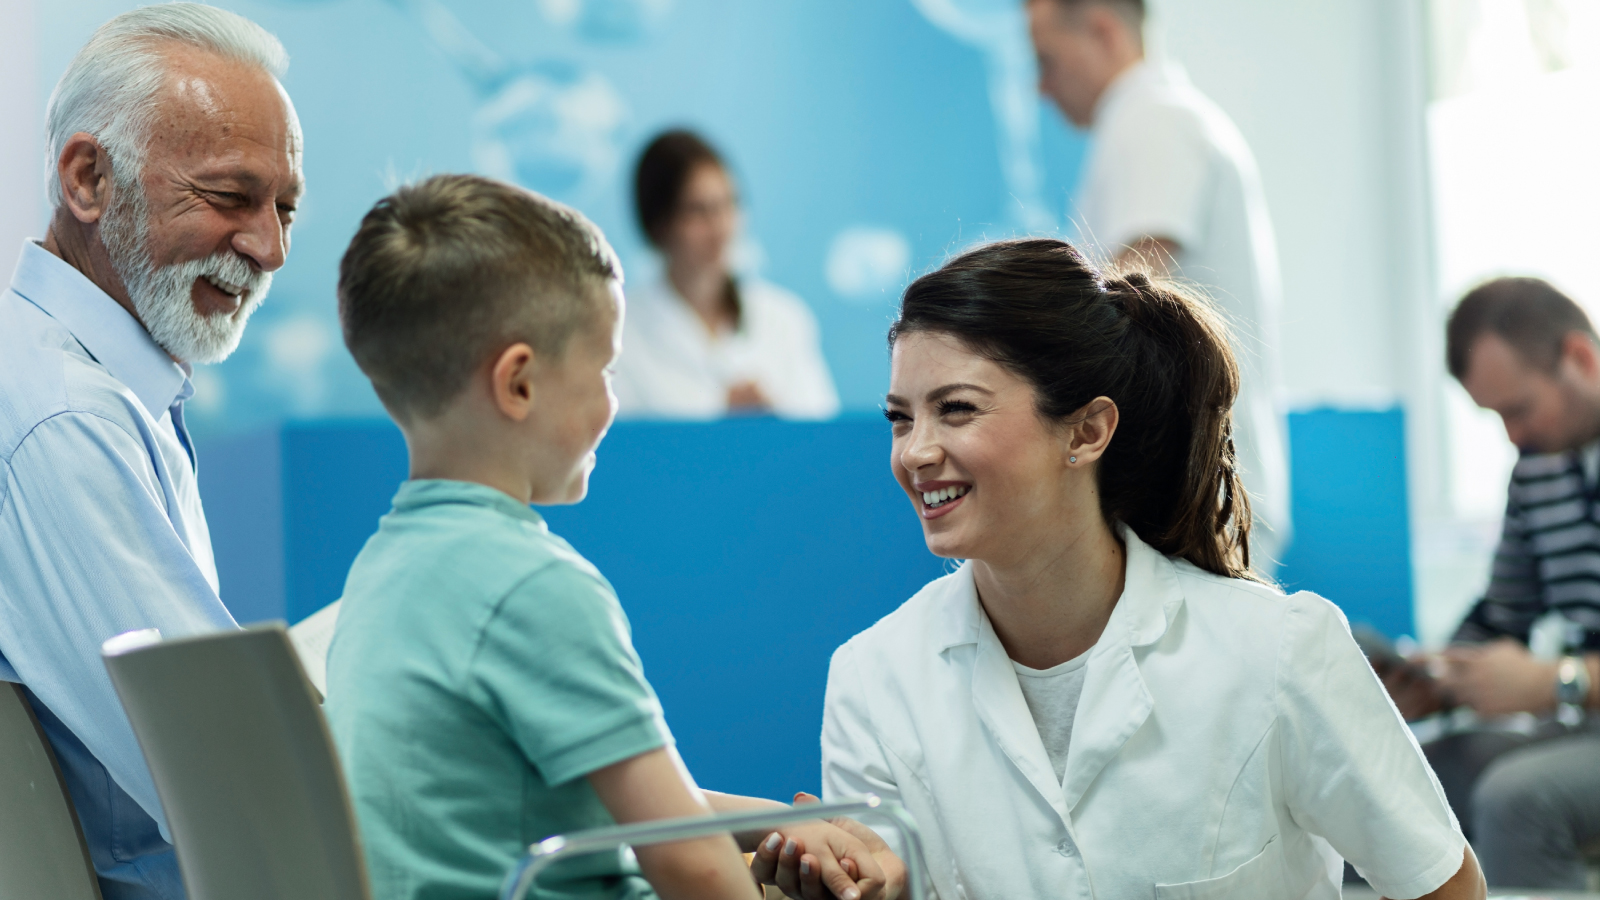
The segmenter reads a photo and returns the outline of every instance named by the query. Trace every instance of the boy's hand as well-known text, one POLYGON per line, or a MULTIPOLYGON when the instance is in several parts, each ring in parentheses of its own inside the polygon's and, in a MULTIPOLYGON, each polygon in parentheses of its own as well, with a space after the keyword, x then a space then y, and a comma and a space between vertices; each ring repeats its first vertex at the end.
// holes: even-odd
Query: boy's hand
MULTIPOLYGON (((790 827, 785 834, 775 832, 758 846, 752 865, 752 873, 760 883, 776 885, 788 896, 797 900, 894 900, 904 887, 905 867, 872 830, 852 820, 842 818, 790 827)), ((796 805, 819 802, 815 796, 802 793, 795 796, 796 805)))
MULTIPOLYGON (((875 830, 852 819, 842 817, 830 820, 832 824, 861 841, 884 874, 882 899, 887 900, 896 900, 904 890, 907 878, 905 865, 883 840, 875 830)), ((820 798, 805 792, 799 792, 794 797, 794 805, 815 804, 821 803, 820 798)), ((849 870, 856 870, 854 858, 846 858, 841 863, 849 870)))

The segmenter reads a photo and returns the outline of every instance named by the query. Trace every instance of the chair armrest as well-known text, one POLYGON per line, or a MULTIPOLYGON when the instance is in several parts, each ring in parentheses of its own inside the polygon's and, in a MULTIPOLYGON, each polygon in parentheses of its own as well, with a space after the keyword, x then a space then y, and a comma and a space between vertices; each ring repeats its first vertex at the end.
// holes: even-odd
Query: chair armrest
POLYGON ((863 820, 877 819, 890 825, 900 834, 907 857, 907 900, 923 900, 925 872, 920 834, 912 817, 898 804, 886 802, 871 794, 834 803, 802 805, 780 810, 762 810, 697 817, 666 819, 553 836, 533 845, 506 877, 499 900, 521 900, 543 871, 560 859, 621 847, 673 842, 717 834, 769 828, 788 823, 846 816, 863 820))

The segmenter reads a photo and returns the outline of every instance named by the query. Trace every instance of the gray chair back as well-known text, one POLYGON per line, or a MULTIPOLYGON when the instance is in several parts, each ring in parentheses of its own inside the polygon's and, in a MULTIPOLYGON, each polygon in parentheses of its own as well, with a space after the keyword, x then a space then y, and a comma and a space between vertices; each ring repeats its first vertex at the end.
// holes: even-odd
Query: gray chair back
POLYGON ((113 637, 103 649, 105 663, 148 763, 170 827, 189 900, 370 900, 370 891, 354 815, 332 740, 314 693, 281 624, 273 624, 167 641, 151 630, 113 637))
POLYGON ((42 897, 63 900, 101 900, 97 877, 73 806, 65 787, 57 760, 20 685, 0 681, 0 900, 37 900, 42 897))

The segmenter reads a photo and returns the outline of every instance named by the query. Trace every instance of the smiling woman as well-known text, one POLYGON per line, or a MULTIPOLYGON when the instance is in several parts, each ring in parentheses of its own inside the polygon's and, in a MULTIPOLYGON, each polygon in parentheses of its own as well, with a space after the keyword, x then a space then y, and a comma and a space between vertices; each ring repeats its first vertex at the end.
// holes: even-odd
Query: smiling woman
POLYGON ((833 797, 870 792, 903 802, 923 827, 939 896, 1143 896, 1197 898, 1339 897, 1343 856, 1388 897, 1482 897, 1482 877, 1435 778, 1332 604, 1309 593, 1286 596, 1249 570, 1250 502, 1240 485, 1231 434, 1239 377, 1224 325, 1202 300, 1139 273, 1108 277, 1059 240, 1027 240, 978 247, 910 285, 891 333, 891 466, 937 556, 967 561, 836 652, 831 666, 823 734, 825 792, 833 797))

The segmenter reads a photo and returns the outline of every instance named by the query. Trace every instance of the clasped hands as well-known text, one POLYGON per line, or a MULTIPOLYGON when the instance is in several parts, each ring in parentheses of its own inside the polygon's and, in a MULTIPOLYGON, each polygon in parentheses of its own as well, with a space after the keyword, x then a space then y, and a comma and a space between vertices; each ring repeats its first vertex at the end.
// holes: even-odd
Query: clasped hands
MULTIPOLYGON (((794 900, 895 900, 902 892, 906 878, 905 866, 873 830, 847 817, 801 823, 771 833, 759 843, 751 863, 751 874, 759 884, 776 886, 794 900)), ((816 797, 803 792, 795 795, 795 805, 820 803, 816 797)))

